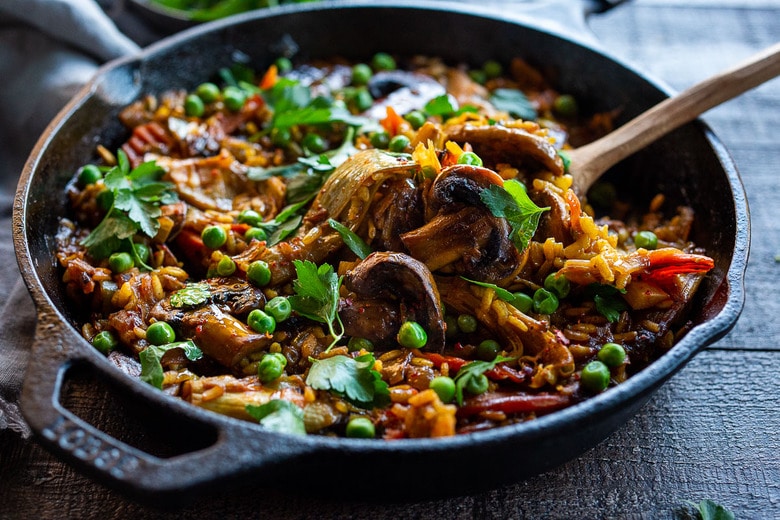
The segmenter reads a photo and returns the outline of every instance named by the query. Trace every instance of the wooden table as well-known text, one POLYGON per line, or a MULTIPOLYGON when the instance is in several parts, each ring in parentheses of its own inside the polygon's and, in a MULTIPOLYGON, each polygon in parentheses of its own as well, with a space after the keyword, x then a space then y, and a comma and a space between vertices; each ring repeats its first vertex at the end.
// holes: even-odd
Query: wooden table
MULTIPOLYGON (((598 446, 577 459, 536 478, 472 496, 399 504, 364 503, 347 494, 328 500, 265 489, 206 497, 181 509, 162 511, 140 505, 83 477, 36 445, 7 430, 0 431, 0 518, 218 518, 223 517, 326 518, 686 518, 685 502, 709 498, 728 507, 740 518, 780 518, 780 390, 775 378, 780 361, 780 299, 774 285, 780 274, 780 221, 775 215, 780 205, 780 143, 777 138, 780 119, 780 81, 776 80, 709 112, 704 118, 730 150, 743 176, 751 209, 753 238, 746 282, 747 300, 742 317, 729 335, 701 353, 658 392, 635 417, 598 446)), ((591 20, 592 29, 611 53, 681 89, 780 40, 780 3, 776 0, 636 0, 591 20)), ((98 397, 71 402, 83 414, 100 419, 104 405, 98 397)), ((429 475, 411 476, 417 482, 436 477, 434 467, 429 475)), ((7 247, 2 250, 4 263, 13 262, 7 247)), ((0 236, 8 245, 7 227, 0 236)))

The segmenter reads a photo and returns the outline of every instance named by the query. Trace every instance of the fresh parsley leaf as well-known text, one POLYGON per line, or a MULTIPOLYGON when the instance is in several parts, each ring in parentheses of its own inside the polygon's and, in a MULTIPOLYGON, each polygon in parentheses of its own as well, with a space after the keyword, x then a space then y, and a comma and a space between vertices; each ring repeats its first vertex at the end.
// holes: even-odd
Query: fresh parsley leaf
POLYGON ((334 338, 327 350, 331 348, 340 340, 344 333, 344 327, 338 314, 339 290, 342 280, 329 264, 322 264, 319 268, 311 261, 294 260, 297 278, 293 283, 293 288, 296 294, 289 298, 292 309, 298 312, 302 316, 327 325, 331 336, 334 338), (334 323, 338 324, 339 332, 335 331, 334 323))
POLYGON ((490 97, 490 101, 493 106, 499 110, 507 112, 514 117, 526 120, 535 120, 538 116, 536 110, 524 93, 517 89, 500 88, 493 91, 490 97))
POLYGON ((268 237, 266 244, 269 248, 270 247, 282 241, 295 232, 300 225, 303 219, 302 215, 296 215, 279 224, 268 237))
POLYGON ((513 294, 509 291, 494 284, 486 282, 482 282, 469 279, 465 277, 461 276, 461 278, 473 284, 483 287, 493 289, 497 297, 509 303, 514 302, 515 298, 513 294))
POLYGON ((183 349, 186 358, 192 361, 200 359, 203 355, 201 350, 190 340, 161 345, 150 345, 139 354, 142 369, 140 379, 159 389, 162 389, 162 383, 164 379, 163 370, 161 363, 161 359, 167 351, 177 348, 183 349))
POLYGON ((381 374, 373 368, 375 360, 372 354, 368 353, 354 359, 347 356, 339 355, 321 360, 313 360, 306 382, 310 386, 316 389, 330 391, 346 399, 355 405, 366 408, 383 406, 389 403, 389 387, 381 378, 381 374))
POLYGON ((709 499, 701 500, 698 504, 690 501, 684 501, 688 504, 696 508, 701 520, 734 520, 735 516, 733 512, 709 499))
POLYGON ((170 300, 171 305, 176 308, 191 307, 205 303, 211 295, 210 289, 208 284, 204 282, 196 283, 188 284, 177 292, 171 295, 170 300))
POLYGON ((271 431, 299 435, 306 435, 306 432, 303 419, 304 417, 303 409, 288 401, 280 399, 273 399, 268 402, 259 406, 249 404, 245 406, 246 412, 263 426, 271 431))
POLYGON ((626 292, 625 288, 621 290, 615 287, 610 285, 594 283, 588 286, 586 293, 593 298, 597 312, 601 314, 609 321, 613 323, 618 321, 621 312, 629 308, 623 299, 619 295, 626 292))
POLYGON ((513 360, 515 358, 505 357, 499 355, 493 361, 472 361, 462 366, 458 372, 454 380, 456 385, 456 401, 460 407, 463 403, 463 390, 467 385, 471 379, 476 378, 495 367, 499 363, 513 360))
POLYGON ((81 243, 95 258, 103 258, 111 254, 121 245, 121 241, 134 235, 139 231, 150 237, 154 237, 160 227, 157 219, 161 214, 160 205, 176 201, 176 195, 172 184, 159 181, 165 171, 153 162, 143 163, 131 171, 127 155, 120 149, 117 153, 117 164, 107 172, 104 178, 104 185, 112 193, 113 203, 103 220, 98 225, 81 243))
POLYGON ((361 259, 365 259, 372 251, 362 238, 356 234, 346 226, 331 218, 327 221, 331 228, 332 228, 340 234, 344 242, 349 248, 354 253, 361 259))
POLYGON ((506 218, 512 228, 511 239, 520 252, 525 250, 537 229, 542 212, 549 210, 549 207, 541 208, 535 205, 528 196, 524 185, 514 179, 505 181, 503 187, 492 185, 480 193, 480 198, 494 216, 506 218))
POLYGON ((443 94, 428 101, 424 107, 424 113, 431 115, 436 115, 445 117, 453 114, 458 111, 458 105, 456 100, 448 94, 443 94))

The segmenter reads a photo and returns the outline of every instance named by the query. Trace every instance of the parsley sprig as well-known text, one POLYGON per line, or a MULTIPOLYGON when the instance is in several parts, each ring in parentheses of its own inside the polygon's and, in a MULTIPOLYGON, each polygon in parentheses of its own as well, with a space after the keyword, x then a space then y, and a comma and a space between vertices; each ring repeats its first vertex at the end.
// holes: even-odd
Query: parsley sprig
POLYGON ((343 277, 338 276, 330 264, 322 264, 319 268, 311 261, 294 260, 293 264, 296 270, 297 278, 293 283, 293 288, 296 294, 289 298, 292 309, 307 318, 327 325, 329 332, 333 339, 327 350, 331 349, 344 335, 344 326, 338 314, 339 290, 343 277))
POLYGON ((141 372, 140 379, 161 390, 164 377, 161 360, 164 354, 170 350, 178 348, 183 349, 186 358, 193 362, 199 359, 203 356, 202 351, 190 340, 189 340, 160 345, 150 345, 139 353, 139 357, 141 364, 141 372))
POLYGON ((160 206, 176 201, 177 197, 172 184, 159 181, 164 172, 154 161, 144 163, 131 170, 127 155, 120 149, 117 154, 117 164, 107 172, 104 178, 104 185, 112 194, 113 204, 103 219, 98 225, 81 243, 94 258, 104 258, 119 249, 124 240, 132 238, 139 231, 149 237, 154 237, 159 229, 159 223, 157 219, 161 214, 160 206))
POLYGON ((344 398, 353 404, 364 408, 381 407, 389 403, 389 388, 386 382, 381 379, 381 374, 373 369, 375 359, 371 352, 354 358, 348 356, 338 355, 320 360, 313 360, 306 382, 311 387, 320 390, 330 391, 344 398))
POLYGON ((593 298, 596 310, 610 322, 613 323, 619 320, 621 312, 628 309, 626 302, 619 296, 626 293, 626 289, 619 289, 613 286, 604 284, 592 283, 587 288, 585 293, 593 298))
POLYGON ((511 239, 520 252, 525 250, 536 231, 542 213, 550 209, 549 207, 541 208, 535 205, 528 196, 524 185, 512 178, 504 182, 504 187, 492 185, 480 193, 480 198, 494 216, 506 218, 512 228, 511 239))
POLYGON ((494 368, 498 363, 511 361, 515 358, 502 356, 498 355, 493 361, 472 361, 461 367, 454 380, 456 387, 456 401, 460 407, 463 403, 463 391, 472 379, 478 378, 488 371, 494 368))
POLYGON ((306 435, 304 423, 304 413, 302 409, 291 402, 281 399, 273 399, 262 405, 253 405, 249 404, 245 406, 246 412, 263 426, 272 431, 300 435, 306 435))

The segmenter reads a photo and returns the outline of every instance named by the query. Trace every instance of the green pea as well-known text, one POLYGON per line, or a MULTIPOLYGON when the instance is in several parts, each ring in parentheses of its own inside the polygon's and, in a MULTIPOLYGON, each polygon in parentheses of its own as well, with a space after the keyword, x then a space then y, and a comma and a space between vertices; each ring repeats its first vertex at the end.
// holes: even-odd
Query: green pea
POLYGON ((206 82, 201 84, 196 88, 195 92, 200 98, 204 103, 212 103, 218 100, 220 96, 220 91, 219 87, 215 84, 211 82, 206 82))
POLYGON ((278 323, 285 321, 290 315, 292 311, 291 305, 287 297, 282 296, 277 296, 267 302, 264 309, 266 313, 270 314, 275 320, 278 323))
POLYGON ((562 117, 573 117, 577 115, 578 111, 577 101, 572 95, 564 94, 556 97, 553 103, 553 110, 562 117))
POLYGON ((564 172, 568 173, 571 164, 571 160, 569 155, 566 151, 562 150, 558 150, 558 155, 561 159, 564 168, 564 172))
POLYGON ((92 341, 92 345, 96 348, 102 353, 107 354, 115 348, 118 344, 116 337, 109 331, 101 331, 93 337, 92 341))
POLYGON ((426 122, 426 118, 425 114, 418 110, 413 110, 405 115, 404 119, 410 123, 413 129, 417 130, 426 122))
POLYGON ((258 309, 254 309, 249 314, 247 318, 247 323, 251 329, 258 333, 267 334, 271 334, 275 331, 276 323, 273 317, 263 311, 258 309))
POLYGON ((475 82, 479 84, 484 84, 487 80, 487 76, 483 70, 473 69, 468 72, 469 77, 475 82))
POLYGON ((218 261, 217 267, 217 273, 221 276, 229 276, 233 274, 236 270, 236 265, 234 261, 229 256, 225 255, 218 261))
POLYGON ((267 263, 261 260, 251 262, 247 269, 247 278, 250 282, 259 287, 264 287, 271 281, 271 271, 267 263))
POLYGON ((356 337, 352 337, 348 342, 347 347, 350 352, 357 352, 361 350, 364 350, 368 352, 372 352, 374 350, 374 346, 372 342, 365 338, 356 337))
POLYGON ((545 279, 543 284, 544 288, 556 295, 560 299, 564 298, 570 293, 570 283, 566 277, 557 273, 550 273, 545 279))
POLYGON ((114 196, 112 191, 108 189, 103 189, 105 190, 100 191, 96 197, 96 200, 99 207, 105 211, 107 211, 113 206, 114 196))
POLYGON ((270 138, 272 143, 276 146, 280 147, 284 147, 288 146, 291 140, 291 133, 289 128, 282 128, 276 127, 271 130, 270 138))
POLYGON ((615 367, 622 365, 626 359, 626 353, 624 347, 618 343, 609 342, 602 346, 597 355, 599 360, 608 366, 615 367))
POLYGON ((483 166, 483 161, 479 156, 473 152, 466 151, 461 154, 458 158, 458 164, 470 165, 477 166, 483 166))
POLYGON ((456 388, 455 381, 451 378, 446 376, 439 376, 432 379, 430 383, 429 388, 433 389, 439 397, 440 400, 444 403, 451 403, 455 396, 456 388))
POLYGON ((129 253, 123 252, 118 252, 110 255, 108 260, 109 266, 114 273, 122 273, 134 267, 134 262, 132 257, 129 253))
POLYGON ((485 62, 483 66, 483 70, 487 79, 493 79, 499 77, 503 73, 503 69, 502 65, 498 62, 494 60, 490 60, 485 62))
POLYGON ((581 385, 587 390, 596 393, 603 391, 608 387, 610 379, 610 372, 608 367, 601 361, 591 361, 582 369, 581 376, 581 385))
POLYGON ((146 331, 146 340, 153 345, 165 345, 174 342, 175 338, 175 333, 171 325, 163 321, 160 321, 150 324, 146 331))
POLYGON ((381 131, 383 132, 376 132, 372 133, 370 139, 371 145, 375 148, 380 149, 384 149, 388 148, 390 140, 390 136, 387 132, 381 131))
POLYGON ((263 357, 258 364, 258 374, 259 378, 262 383, 269 383, 279 378, 284 373, 284 369, 287 363, 286 358, 280 353, 270 353, 263 356, 263 357))
POLYGON ((412 321, 406 321, 401 326, 397 335, 397 340, 400 345, 409 348, 423 348, 427 342, 427 334, 423 328, 419 323, 412 321))
POLYGON ((374 55, 372 59, 371 64, 373 69, 379 71, 387 71, 394 70, 397 66, 395 61, 393 57, 387 53, 379 52, 374 55))
POLYGON ((515 292, 517 293, 513 293, 514 300, 510 303, 523 313, 526 314, 530 312, 533 308, 534 301, 532 297, 524 293, 520 292, 515 292))
POLYGON ((292 63, 290 59, 286 57, 280 57, 275 60, 275 64, 278 72, 283 74, 291 71, 293 67, 292 63))
POLYGON ((234 86, 227 86, 223 92, 223 99, 226 107, 232 111, 239 111, 243 106, 247 97, 245 92, 239 88, 234 86))
POLYGON ((555 294, 546 289, 540 288, 534 293, 533 300, 533 307, 535 312, 542 314, 552 314, 559 307, 559 301, 555 294))
POLYGON ((346 427, 346 436, 350 438, 375 438, 375 427, 371 420, 366 417, 359 416, 350 419, 346 427))
POLYGON ((352 84, 358 86, 366 85, 370 79, 372 75, 372 71, 370 66, 364 63, 360 63, 353 66, 352 71, 352 84))
POLYGON ((257 211, 250 209, 245 209, 240 212, 236 220, 240 223, 245 223, 251 226, 256 226, 260 224, 263 220, 261 216, 257 211))
POLYGON ((477 347, 476 354, 479 359, 486 361, 492 361, 501 352, 501 348, 500 344, 496 341, 491 339, 487 339, 479 343, 477 347))
POLYGON ((267 240, 267 235, 266 231, 261 228, 256 227, 252 227, 246 231, 244 235, 245 239, 250 241, 254 239, 255 240, 262 241, 267 240))
POLYGON ((644 230, 637 233, 634 238, 634 242, 637 248, 643 248, 649 250, 655 250, 658 245, 658 239, 655 233, 651 231, 644 230))
POLYGON ((469 378, 465 386, 466 391, 467 391, 473 395, 479 395, 487 391, 489 384, 487 377, 483 374, 479 375, 474 377, 469 378))
POLYGON ((100 180, 103 176, 101 171, 96 165, 89 164, 82 167, 79 172, 78 177, 78 182, 82 187, 93 184, 100 180))
POLYGON ((445 334, 447 338, 452 339, 458 335, 459 331, 458 322, 457 317, 450 315, 445 315, 444 319, 446 326, 446 330, 445 334))
POLYGON ((466 314, 460 314, 457 319, 458 328, 465 333, 472 333, 476 331, 478 326, 478 322, 474 316, 466 314))
POLYGON ((324 152, 327 148, 325 140, 319 135, 315 133, 309 133, 304 136, 302 143, 303 147, 313 153, 318 154, 324 152))
POLYGON ((409 147, 411 143, 408 137, 404 135, 400 134, 391 138, 388 144, 389 150, 393 152, 402 152, 406 151, 409 147))
POLYGON ((196 94, 190 94, 185 98, 184 107, 186 115, 192 117, 200 117, 204 114, 205 108, 203 100, 196 94))
POLYGON ((361 112, 369 109, 373 104, 374 100, 370 93, 364 88, 360 88, 355 94, 353 100, 356 109, 361 112))
POLYGON ((201 234, 201 238, 205 246, 211 249, 218 249, 226 243, 227 237, 227 233, 223 227, 215 225, 211 225, 204 228, 201 234))
POLYGON ((150 249, 146 244, 140 243, 133 243, 133 247, 136 255, 142 262, 148 262, 151 254, 150 249))

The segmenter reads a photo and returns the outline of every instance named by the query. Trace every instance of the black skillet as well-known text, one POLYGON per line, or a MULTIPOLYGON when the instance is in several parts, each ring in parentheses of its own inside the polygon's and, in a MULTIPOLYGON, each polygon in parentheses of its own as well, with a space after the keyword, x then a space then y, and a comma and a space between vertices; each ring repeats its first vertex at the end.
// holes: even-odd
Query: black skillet
POLYGON ((340 439, 316 436, 296 437, 264 431, 260 426, 222 416, 188 405, 120 372, 81 337, 77 327, 80 313, 67 302, 54 256, 54 238, 59 217, 68 213, 64 188, 78 166, 94 159, 96 143, 117 147, 128 135, 116 118, 118 110, 143 94, 177 87, 191 88, 234 60, 248 57, 258 71, 295 42, 301 59, 342 55, 363 60, 380 50, 405 55, 422 53, 477 65, 491 58, 506 62, 518 55, 543 68, 561 90, 575 94, 589 111, 622 108, 620 119, 625 121, 668 96, 668 89, 583 41, 579 41, 462 4, 418 1, 411 3, 351 2, 337 7, 312 4, 250 14, 196 28, 146 49, 140 56, 111 63, 53 121, 36 146, 22 173, 14 210, 14 238, 19 265, 39 312, 36 338, 20 401, 25 417, 43 445, 97 480, 140 498, 189 498, 199 491, 238 479, 261 485, 290 485, 304 492, 330 490, 344 486, 379 496, 461 494, 512 482, 538 474, 581 454, 627 421, 661 385, 702 348, 723 336, 735 323, 743 303, 743 279, 749 244, 748 208, 735 165, 718 139, 700 122, 686 125, 612 171, 622 195, 645 209, 650 197, 659 191, 667 195, 669 209, 686 202, 697 212, 692 238, 715 258, 716 266, 703 284, 689 313, 693 328, 672 350, 626 382, 583 403, 527 423, 452 438, 392 441, 340 439), (72 414, 59 402, 63 384, 74 368, 88 366, 117 393, 143 406, 151 424, 166 417, 177 419, 171 431, 182 439, 198 438, 185 452, 163 457, 129 446, 72 414), (480 482, 461 477, 464 468, 480 482))

